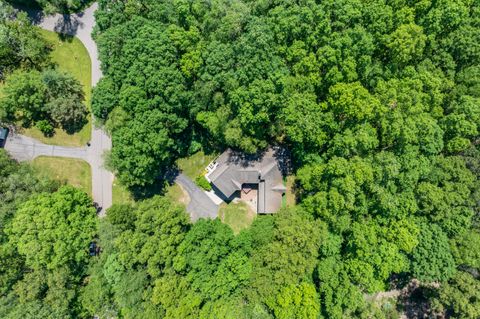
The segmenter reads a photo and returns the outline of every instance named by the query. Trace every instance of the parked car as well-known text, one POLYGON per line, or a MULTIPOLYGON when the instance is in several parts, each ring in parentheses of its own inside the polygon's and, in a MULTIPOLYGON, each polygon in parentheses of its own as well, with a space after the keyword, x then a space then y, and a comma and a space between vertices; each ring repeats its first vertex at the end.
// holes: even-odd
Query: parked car
POLYGON ((0 128, 0 147, 2 148, 4 147, 8 136, 9 130, 8 128, 0 128))
POLYGON ((95 242, 91 242, 89 246, 89 255, 92 256, 96 256, 97 254, 97 247, 95 242))

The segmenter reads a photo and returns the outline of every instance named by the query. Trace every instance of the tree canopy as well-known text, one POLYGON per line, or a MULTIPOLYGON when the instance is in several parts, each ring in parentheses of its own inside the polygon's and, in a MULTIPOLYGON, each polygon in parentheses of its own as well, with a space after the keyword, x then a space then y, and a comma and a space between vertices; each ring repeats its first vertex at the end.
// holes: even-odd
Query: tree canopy
POLYGON ((89 260, 88 250, 89 244, 94 238, 97 228, 96 212, 91 200, 86 194, 70 186, 61 186, 43 178, 27 164, 19 164, 10 159, 3 150, 0 150, 0 180, 1 190, 0 213, 0 318, 75 318, 86 317, 79 301, 80 293, 86 277, 89 260))
MULTIPOLYGON (((36 317, 211 318, 396 318, 406 307, 422 309, 418 316, 478 318, 480 194, 480 39, 479 2, 463 0, 414 1, 348 0, 265 1, 231 0, 206 1, 99 0, 95 34, 104 75, 93 93, 92 113, 104 122, 114 145, 107 162, 125 187, 144 190, 159 183, 178 158, 190 155, 202 148, 223 150, 228 147, 248 153, 260 152, 270 145, 279 145, 290 151, 297 203, 270 216, 257 216, 250 227, 236 234, 218 219, 190 223, 184 208, 167 196, 156 196, 126 205, 113 205, 96 230, 89 198, 70 187, 46 190, 48 183, 28 187, 5 160, 2 184, 20 189, 21 204, 7 200, 2 245, 0 318, 36 317), (402 298, 385 302, 377 293, 402 288, 409 282, 417 282, 425 293, 408 305, 402 298), (96 258, 86 259, 86 246, 96 232, 103 252, 96 258)), ((33 121, 48 119, 58 122, 78 108, 57 97, 57 80, 75 93, 75 86, 67 77, 31 63, 18 49, 5 46, 6 62, 6 116, 25 116, 33 121)), ((5 20, 14 43, 30 43, 15 31, 21 18, 5 20)))
POLYGON ((14 126, 18 124, 28 127, 35 124, 46 136, 53 134, 55 127, 62 128, 68 133, 74 133, 83 127, 87 120, 88 111, 85 102, 85 95, 82 86, 78 80, 71 75, 54 67, 50 57, 50 45, 42 35, 39 28, 33 25, 25 13, 8 6, 5 2, 0 2, 0 80, 2 84, 0 99, 0 124, 14 126))
MULTIPOLYGON (((260 1, 164 2, 134 0, 121 2, 99 1, 96 36, 105 76, 94 91, 93 110, 103 120, 113 136, 113 148, 109 162, 122 183, 130 187, 147 187, 163 177, 176 158, 196 152, 199 147, 220 149, 229 147, 252 154, 276 143, 290 150, 296 181, 298 206, 273 217, 258 216, 252 227, 234 238, 221 224, 198 222, 188 231, 170 270, 156 279, 152 302, 168 317, 221 317, 226 313, 258 318, 311 317, 339 318, 379 316, 388 312, 369 303, 363 296, 385 290, 396 284, 393 278, 419 279, 425 285, 440 284, 439 292, 455 284, 460 271, 478 269, 477 254, 479 186, 479 121, 480 107, 478 79, 480 67, 478 3, 469 1, 343 1, 265 2, 260 1)), ((435 296, 439 311, 451 313, 451 300, 435 296)), ((148 275, 139 271, 136 284, 148 282, 148 275)))
POLYGON ((5 2, 3 0, 0 4, 0 80, 4 80, 5 76, 18 67, 31 68, 39 69, 49 63, 49 47, 46 41, 42 37, 38 28, 34 27, 29 20, 26 13, 21 13, 17 12, 5 2))
POLYGON ((84 95, 82 86, 74 77, 66 73, 53 69, 48 69, 42 72, 34 70, 30 71, 16 71, 7 77, 3 90, 4 96, 0 101, 0 107, 5 115, 3 121, 13 123, 20 121, 26 126, 43 121, 47 122, 71 132, 78 130, 85 124, 87 111, 84 101, 84 95))

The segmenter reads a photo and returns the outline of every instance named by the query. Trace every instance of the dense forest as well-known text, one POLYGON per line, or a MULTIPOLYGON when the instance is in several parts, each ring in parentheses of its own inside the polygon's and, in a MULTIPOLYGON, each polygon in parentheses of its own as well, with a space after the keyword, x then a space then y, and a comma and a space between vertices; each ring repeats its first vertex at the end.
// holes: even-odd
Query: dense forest
POLYGON ((0 318, 20 319, 57 318, 71 318, 88 317, 88 313, 81 306, 80 292, 87 274, 87 265, 89 261, 88 246, 97 231, 96 211, 90 198, 84 193, 70 186, 63 186, 40 177, 29 165, 15 163, 0 148, 0 318))
MULTIPOLYGON (((108 161, 121 183, 135 190, 146 189, 161 180, 178 158, 190 155, 199 150, 233 148, 249 153, 261 152, 269 145, 281 145, 290 151, 298 203, 271 216, 257 216, 252 225, 237 235, 218 219, 191 223, 184 207, 161 195, 110 208, 105 219, 96 219, 90 198, 78 190, 38 177, 29 165, 15 163, 0 149, 0 318, 154 318, 242 318, 263 319, 372 318, 424 317, 476 319, 480 317, 480 5, 477 0, 388 0, 266 1, 100 0, 95 34, 104 74, 93 93, 92 110, 112 135, 113 148, 108 161), (88 245, 94 239, 102 248, 99 256, 88 257, 88 245)), ((0 123, 63 124, 46 105, 56 106, 58 97, 70 102, 77 91, 74 83, 56 97, 50 77, 69 83, 66 74, 55 74, 46 57, 47 48, 25 17, 1 7, 0 24, 0 73, 6 94, 0 102, 0 123)))
POLYGON ((94 114, 106 120, 115 143, 110 162, 125 185, 132 186, 151 184, 177 156, 194 152, 201 146, 228 146, 252 153, 274 143, 289 145, 297 166, 328 162, 336 157, 351 161, 355 157, 366 159, 376 154, 391 154, 398 158, 405 154, 430 156, 459 154, 478 142, 478 94, 480 43, 478 1, 323 1, 319 2, 217 1, 212 3, 199 1, 100 1, 100 10, 97 14, 97 39, 105 75, 95 91, 94 114))
POLYGON ((252 227, 236 236, 218 221, 201 221, 191 226, 173 204, 158 198, 131 207, 117 207, 101 225, 106 247, 95 278, 112 308, 97 307, 96 313, 114 311, 128 318, 375 318, 395 318, 399 311, 417 309, 427 315, 479 318, 480 312, 478 269, 480 265, 479 199, 480 57, 480 5, 478 1, 447 0, 428 1, 343 0, 339 1, 99 1, 96 35, 105 76, 94 90, 93 113, 104 120, 113 137, 113 149, 108 160, 122 183, 132 188, 146 187, 158 181, 177 158, 201 149, 231 147, 252 154, 276 143, 291 150, 299 204, 272 217, 258 216, 252 227), (413 280, 419 283, 414 293, 396 302, 374 303, 366 296, 406 285, 413 280))

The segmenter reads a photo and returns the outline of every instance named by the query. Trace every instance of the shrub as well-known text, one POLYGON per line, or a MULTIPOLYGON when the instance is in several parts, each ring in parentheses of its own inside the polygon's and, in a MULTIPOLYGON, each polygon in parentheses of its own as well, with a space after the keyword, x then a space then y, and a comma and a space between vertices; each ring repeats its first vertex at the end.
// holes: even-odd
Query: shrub
POLYGON ((54 128, 52 124, 47 120, 41 120, 37 122, 36 121, 36 126, 45 136, 49 137, 53 136, 54 132, 54 128))
POLYGON ((202 176, 198 176, 195 180, 195 183, 201 188, 207 191, 213 190, 211 185, 205 177, 206 176, 200 175, 202 176))

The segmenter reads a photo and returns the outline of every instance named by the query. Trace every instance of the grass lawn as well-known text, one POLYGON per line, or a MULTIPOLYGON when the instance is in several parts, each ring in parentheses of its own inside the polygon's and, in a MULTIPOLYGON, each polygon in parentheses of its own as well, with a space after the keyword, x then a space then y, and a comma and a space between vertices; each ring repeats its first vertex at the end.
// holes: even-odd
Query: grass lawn
MULTIPOLYGON (((80 41, 76 38, 69 38, 62 40, 57 33, 40 29, 41 34, 45 37, 52 47, 51 57, 53 62, 62 70, 68 72, 74 76, 80 81, 84 88, 85 94, 85 103, 90 110, 91 94, 91 63, 89 55, 86 49, 80 41)), ((78 132, 74 134, 68 134, 64 131, 60 129, 56 129, 53 137, 46 137, 35 127, 25 129, 22 133, 26 135, 37 139, 47 144, 70 146, 79 146, 84 145, 91 139, 91 117, 89 116, 88 123, 78 132)))
MULTIPOLYGON (((112 204, 134 204, 135 201, 130 191, 124 186, 116 179, 115 179, 113 183, 112 190, 112 204)), ((188 195, 178 184, 174 183, 173 185, 166 187, 164 195, 173 201, 177 203, 182 204, 186 207, 189 203, 190 199, 188 195)))
POLYGON ((180 170, 187 176, 193 180, 197 177, 203 174, 206 167, 209 163, 217 157, 217 154, 210 154, 206 155, 203 151, 200 151, 187 158, 184 158, 177 160, 177 164, 180 170))
POLYGON ((234 203, 232 202, 228 204, 224 203, 220 206, 219 212, 219 216, 222 221, 223 222, 231 227, 234 233, 237 234, 243 229, 249 227, 252 223, 254 219, 256 214, 246 203, 242 202, 234 203))
POLYGON ((286 205, 287 207, 294 206, 296 203, 296 196, 294 190, 295 176, 293 175, 289 175, 286 179, 286 187, 287 189, 285 195, 286 205))
POLYGON ((112 187, 112 203, 115 204, 130 204, 134 203, 134 199, 133 199, 132 195, 128 189, 122 185, 121 185, 117 179, 114 179, 112 187))
POLYGON ((190 197, 189 197, 187 192, 182 189, 182 187, 175 183, 173 185, 169 186, 168 187, 165 195, 175 202, 183 205, 186 207, 190 201, 190 197))
POLYGON ((39 174, 43 174, 49 178, 65 182, 82 190, 91 196, 92 192, 92 188, 91 169, 89 164, 83 160, 66 158, 56 157, 40 156, 33 160, 32 165, 38 170, 39 174))

